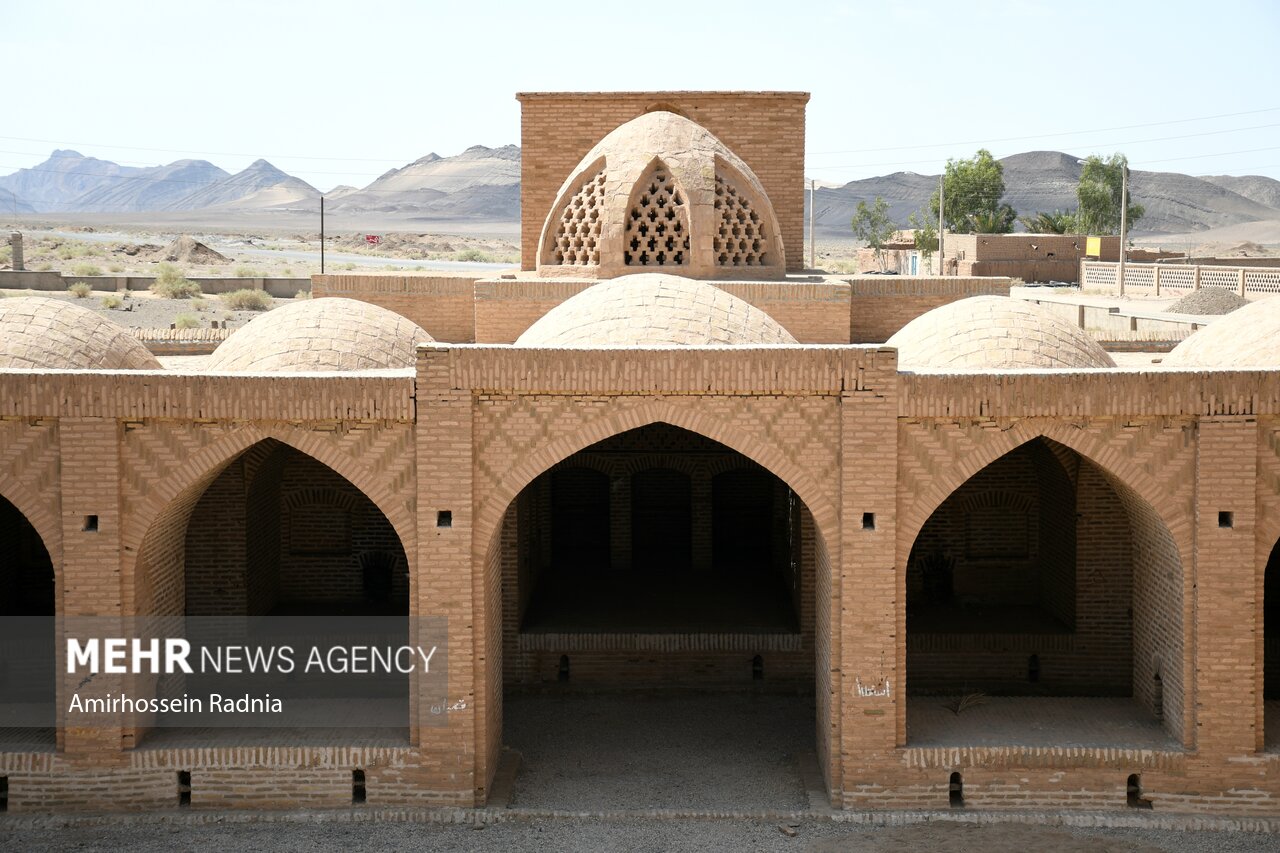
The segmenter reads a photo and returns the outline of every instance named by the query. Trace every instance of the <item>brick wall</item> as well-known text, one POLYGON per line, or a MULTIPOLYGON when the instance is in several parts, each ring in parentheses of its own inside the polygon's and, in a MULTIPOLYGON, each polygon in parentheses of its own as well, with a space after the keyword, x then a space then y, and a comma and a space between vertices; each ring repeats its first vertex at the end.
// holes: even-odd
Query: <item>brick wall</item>
POLYGON ((747 163, 767 192, 779 222, 789 270, 804 269, 803 235, 805 108, 809 95, 801 92, 602 92, 594 93, 522 93, 516 96, 521 103, 521 229, 522 269, 535 269, 537 245, 543 225, 560 187, 594 144, 621 124, 656 108, 675 111, 704 126, 747 163))
POLYGON ((850 284, 849 343, 882 343, 912 320, 930 310, 961 299, 982 295, 1008 295, 1012 279, 1002 278, 869 276, 845 279, 850 284))
POLYGON ((424 272, 410 274, 329 274, 312 276, 312 292, 314 297, 342 297, 361 300, 400 314, 420 326, 437 341, 457 343, 474 342, 476 338, 473 302, 474 283, 490 273, 461 274, 424 272))

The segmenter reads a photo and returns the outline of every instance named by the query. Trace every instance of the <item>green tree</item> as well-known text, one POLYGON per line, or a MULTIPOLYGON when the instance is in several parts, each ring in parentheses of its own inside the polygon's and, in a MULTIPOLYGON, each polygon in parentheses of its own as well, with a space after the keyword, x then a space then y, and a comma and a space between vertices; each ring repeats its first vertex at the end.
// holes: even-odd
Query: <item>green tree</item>
POLYGON ((899 229, 889 216, 887 202, 881 197, 877 196, 873 204, 869 207, 864 200, 859 202, 851 224, 855 236, 874 250, 876 260, 881 270, 884 271, 883 247, 899 229))
MULTIPOLYGON (((1086 234, 1108 235, 1119 234, 1123 172, 1127 167, 1127 159, 1123 154, 1117 153, 1104 160, 1100 155, 1090 155, 1086 160, 1082 169, 1077 189, 1077 196, 1079 204, 1077 216, 1079 230, 1086 234)), ((1145 212, 1144 206, 1134 203, 1132 190, 1130 186, 1127 220, 1130 228, 1145 212)))
POLYGON ((969 219, 970 231, 974 233, 995 234, 1011 233, 1017 217, 1016 211, 1009 204, 1001 204, 993 211, 983 211, 970 214, 969 219))
POLYGON ((908 218, 908 223, 914 230, 914 245, 927 266, 933 253, 937 251, 939 245, 937 229, 935 224, 937 216, 931 217, 927 211, 923 210, 910 214, 908 218))
MULTIPOLYGON (((995 217, 1000 210, 1000 201, 1004 194, 1003 167, 986 149, 980 149, 973 158, 960 160, 948 159, 943 181, 943 187, 945 191, 945 224, 948 230, 958 233, 970 233, 974 230, 972 216, 986 214, 995 217)), ((933 219, 937 219, 939 211, 939 194, 935 190, 930 201, 930 209, 933 219)))
POLYGON ((1026 216, 1018 218, 1029 233, 1044 234, 1063 234, 1076 233, 1076 217, 1073 213, 1054 210, 1052 213, 1040 212, 1033 217, 1026 216))

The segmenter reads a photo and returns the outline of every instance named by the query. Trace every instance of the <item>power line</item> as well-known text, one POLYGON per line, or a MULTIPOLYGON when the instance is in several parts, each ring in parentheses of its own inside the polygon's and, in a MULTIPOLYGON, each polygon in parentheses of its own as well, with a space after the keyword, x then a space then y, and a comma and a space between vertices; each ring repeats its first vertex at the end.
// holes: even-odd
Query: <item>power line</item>
POLYGON ((1062 136, 1082 135, 1090 133, 1106 132, 1202 121, 1280 111, 1280 106, 1255 110, 1199 117, 1170 120, 1087 130, 1068 131, 1035 135, 943 143, 936 143, 912 146, 896 146, 884 148, 873 148, 819 151, 809 152, 816 155, 827 154, 870 153, 885 151, 955 147, 965 145, 980 145, 990 143, 1020 141, 1062 136))

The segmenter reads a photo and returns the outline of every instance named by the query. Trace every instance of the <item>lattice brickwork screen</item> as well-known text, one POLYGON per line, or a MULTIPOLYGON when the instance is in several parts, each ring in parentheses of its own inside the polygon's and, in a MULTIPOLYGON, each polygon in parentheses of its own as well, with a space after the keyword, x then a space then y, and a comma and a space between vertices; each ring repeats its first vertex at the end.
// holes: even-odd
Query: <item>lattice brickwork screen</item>
POLYGON ((689 251, 688 214, 684 198, 665 169, 659 168, 645 182, 628 215, 626 226, 624 261, 627 266, 681 266, 687 264, 689 251))
POLYGON ((603 170, 585 182, 564 208, 554 242, 554 263, 561 265, 599 265, 599 245, 605 176, 603 170))
POLYGON ((718 225, 713 244, 716 261, 719 266, 762 266, 767 264, 767 238, 763 221, 758 212, 753 209, 750 201, 718 173, 715 180, 715 207, 718 212, 718 225))

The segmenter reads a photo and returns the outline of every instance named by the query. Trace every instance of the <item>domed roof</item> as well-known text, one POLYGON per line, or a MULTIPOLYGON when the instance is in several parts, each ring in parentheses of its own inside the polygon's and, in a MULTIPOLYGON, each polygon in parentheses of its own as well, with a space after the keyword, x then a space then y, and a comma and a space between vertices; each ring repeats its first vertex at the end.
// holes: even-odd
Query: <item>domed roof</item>
POLYGON ((93 311, 65 300, 34 296, 0 299, 0 367, 34 369, 89 369, 130 370, 162 369, 162 365, 128 330, 93 311))
POLYGON ((538 251, 538 270, 540 275, 606 278, 649 271, 708 278, 779 278, 785 273, 785 258, 777 218, 763 186, 747 164, 704 127, 680 114, 659 110, 638 116, 611 131, 586 154, 561 187, 545 220, 538 251))
POLYGON ((676 346, 794 344, 797 340, 765 312, 713 285, 673 275, 651 273, 630 275, 595 284, 552 309, 519 337, 516 345, 533 347, 676 346))
POLYGON ((885 345, 899 349, 899 367, 909 369, 1093 368, 1116 367, 1115 363, 1099 344, 1082 330, 1060 319, 1044 308, 1022 300, 1000 296, 980 296, 960 300, 929 311, 909 323, 890 338, 885 345))
POLYGON ((416 345, 434 340, 425 331, 407 319, 391 311, 365 302, 342 298, 327 297, 299 302, 272 310, 254 319, 228 337, 209 358, 205 369, 212 372, 281 372, 344 371, 414 366, 416 345))
POLYGON ((1259 300, 1229 313, 1195 332, 1173 349, 1162 361, 1162 365, 1186 368, 1202 367, 1215 368, 1280 367, 1280 297, 1270 297, 1259 300))

